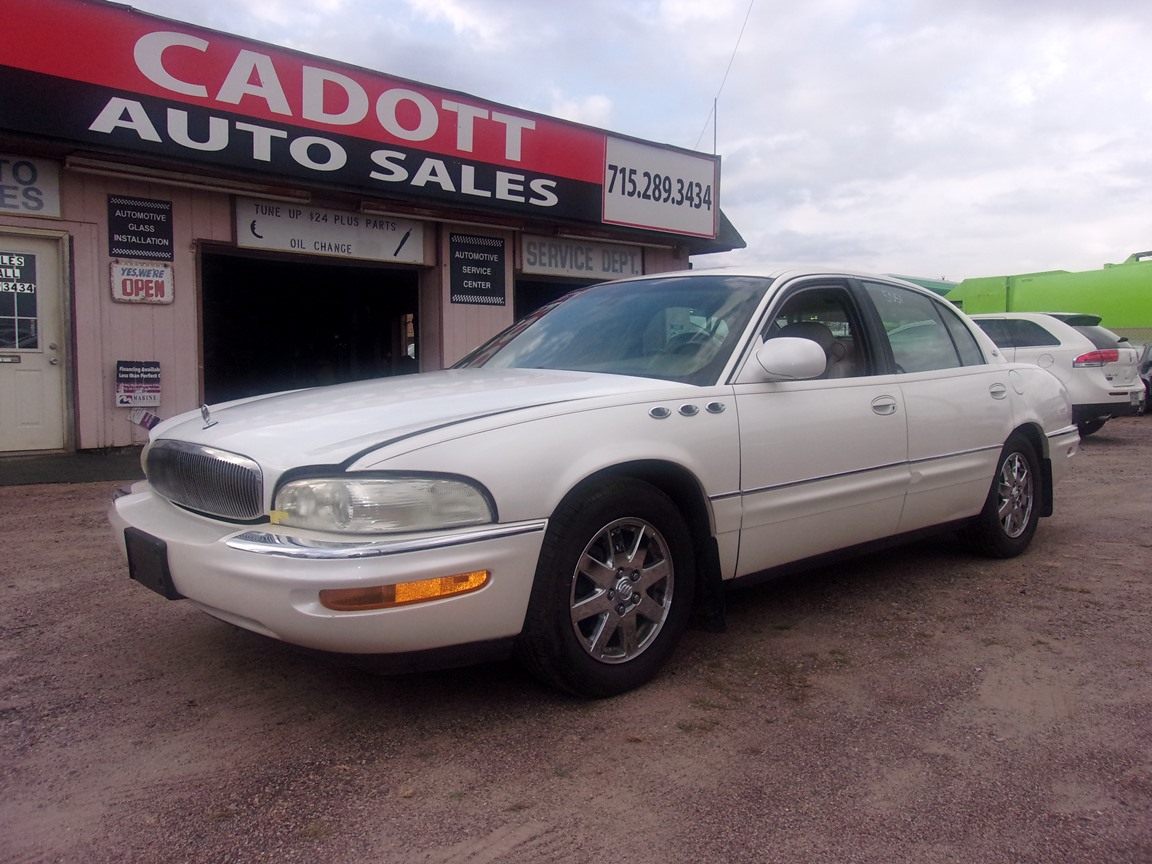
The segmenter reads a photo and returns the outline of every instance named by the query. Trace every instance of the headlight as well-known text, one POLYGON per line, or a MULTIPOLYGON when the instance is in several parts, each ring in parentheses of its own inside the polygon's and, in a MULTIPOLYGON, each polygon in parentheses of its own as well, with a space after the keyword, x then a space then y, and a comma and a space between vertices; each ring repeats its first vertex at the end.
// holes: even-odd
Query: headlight
POLYGON ((347 533, 393 533, 434 530, 490 523, 496 520, 494 508, 487 493, 479 486, 461 478, 431 475, 395 475, 387 476, 316 478, 291 481, 280 488, 275 497, 272 521, 277 524, 324 531, 347 533))

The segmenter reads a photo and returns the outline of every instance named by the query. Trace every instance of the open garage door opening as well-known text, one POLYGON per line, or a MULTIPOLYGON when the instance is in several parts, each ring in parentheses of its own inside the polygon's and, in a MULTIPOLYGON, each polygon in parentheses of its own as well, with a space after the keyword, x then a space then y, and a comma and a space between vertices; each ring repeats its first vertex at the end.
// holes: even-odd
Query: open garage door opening
POLYGON ((313 259, 286 260, 206 251, 201 261, 204 398, 209 404, 259 394, 417 372, 416 345, 418 298, 418 273, 373 265, 319 262, 313 259))
POLYGON ((516 281, 514 300, 514 318, 518 320, 574 290, 594 283, 590 282, 535 280, 521 278, 516 281))

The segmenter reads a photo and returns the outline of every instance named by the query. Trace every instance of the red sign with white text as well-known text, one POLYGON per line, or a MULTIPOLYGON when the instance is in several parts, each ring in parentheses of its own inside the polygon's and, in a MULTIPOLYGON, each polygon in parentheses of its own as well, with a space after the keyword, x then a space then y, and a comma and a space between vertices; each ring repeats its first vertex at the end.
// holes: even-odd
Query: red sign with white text
MULTIPOLYGON (((93 0, 2 0, 4 25, 0 30, 0 128, 108 148, 332 185, 388 196, 438 200, 472 208, 510 211, 569 220, 630 222, 632 215, 605 218, 606 149, 612 136, 602 131, 402 79, 93 0)), ((684 209, 671 198, 641 210, 640 228, 708 236, 715 232, 699 218, 684 219, 684 209)), ((659 145, 645 145, 658 155, 659 172, 684 177, 717 176, 715 158, 659 145)), ((711 222, 719 208, 709 204, 711 222)))

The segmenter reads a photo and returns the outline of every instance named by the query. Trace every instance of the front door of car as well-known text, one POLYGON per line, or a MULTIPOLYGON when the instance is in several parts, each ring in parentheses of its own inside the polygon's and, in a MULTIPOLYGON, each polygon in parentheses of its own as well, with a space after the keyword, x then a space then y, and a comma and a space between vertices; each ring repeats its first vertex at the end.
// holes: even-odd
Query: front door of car
POLYGON ((978 513, 988 493, 1002 447, 1013 429, 1009 367, 1001 363, 987 363, 975 338, 951 306, 928 295, 898 285, 867 281, 862 283, 880 318, 889 343, 908 422, 908 456, 910 475, 908 494, 898 530, 904 532, 956 520, 978 513))
POLYGON ((741 443, 742 528, 737 572, 742 575, 893 534, 897 529, 908 481, 906 424, 903 397, 894 374, 879 374, 874 339, 870 340, 857 306, 846 284, 822 282, 795 286, 770 313, 761 333, 762 340, 794 335, 820 342, 829 358, 825 376, 810 380, 764 382, 758 370, 747 366, 737 375, 735 387, 741 443))

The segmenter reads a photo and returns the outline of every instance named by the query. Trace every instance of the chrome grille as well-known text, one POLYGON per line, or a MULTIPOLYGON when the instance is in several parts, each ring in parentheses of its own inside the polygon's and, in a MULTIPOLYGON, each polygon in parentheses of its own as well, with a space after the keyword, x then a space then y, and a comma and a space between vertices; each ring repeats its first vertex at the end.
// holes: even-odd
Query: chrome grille
POLYGON ((214 448, 180 441, 159 440, 148 451, 146 469, 149 482, 158 493, 172 502, 195 511, 230 520, 249 521, 263 516, 263 493, 262 472, 257 463, 247 457, 214 448))

